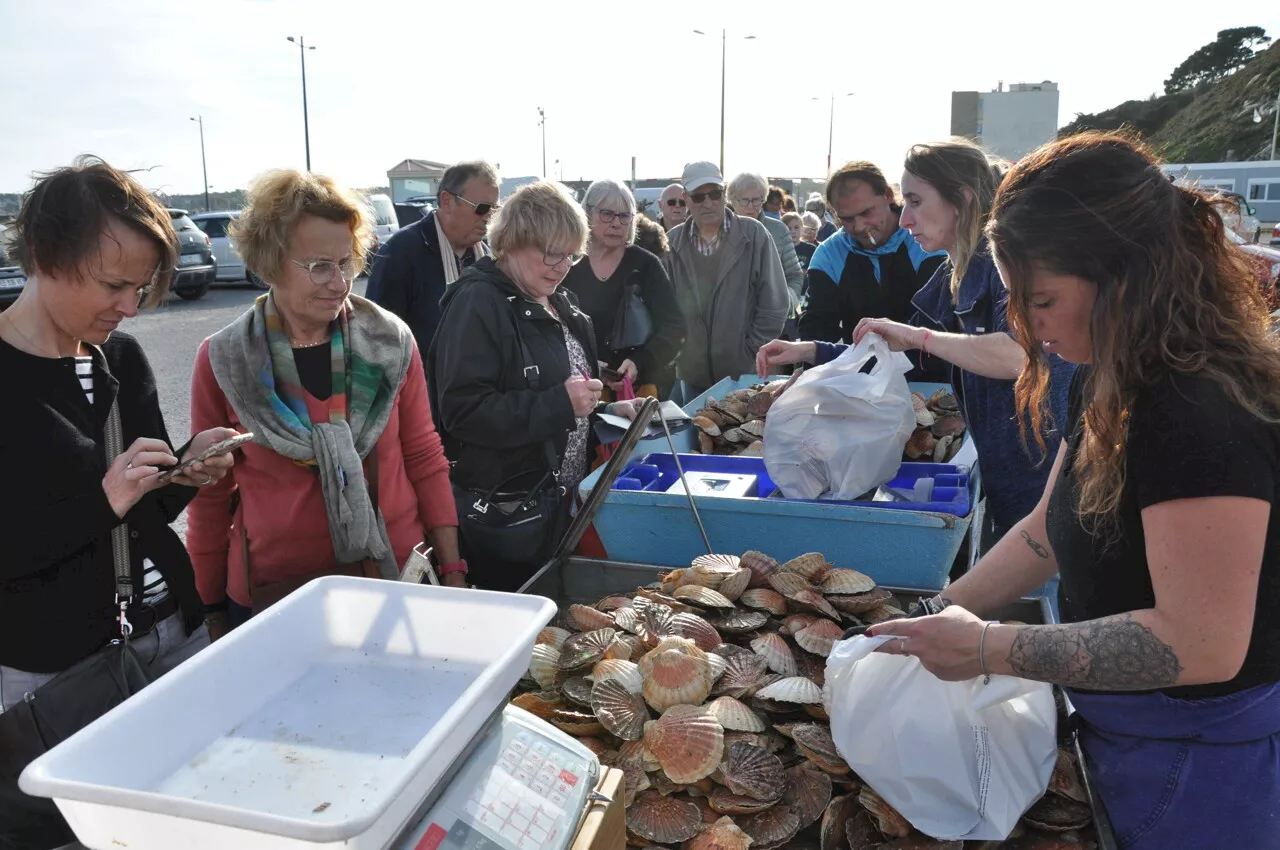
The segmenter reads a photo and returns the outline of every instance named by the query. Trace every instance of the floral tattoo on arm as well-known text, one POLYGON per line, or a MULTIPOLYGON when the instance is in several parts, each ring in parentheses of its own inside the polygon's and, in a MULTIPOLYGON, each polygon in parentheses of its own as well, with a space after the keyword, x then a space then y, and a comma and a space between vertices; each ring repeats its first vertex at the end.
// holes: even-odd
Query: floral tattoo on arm
POLYGON ((1084 689, 1111 691, 1131 691, 1154 690, 1175 685, 1183 669, 1174 651, 1150 629, 1127 613, 1077 624, 1046 626, 1025 626, 1018 629, 1007 660, 1015 674, 1024 678, 1084 689))

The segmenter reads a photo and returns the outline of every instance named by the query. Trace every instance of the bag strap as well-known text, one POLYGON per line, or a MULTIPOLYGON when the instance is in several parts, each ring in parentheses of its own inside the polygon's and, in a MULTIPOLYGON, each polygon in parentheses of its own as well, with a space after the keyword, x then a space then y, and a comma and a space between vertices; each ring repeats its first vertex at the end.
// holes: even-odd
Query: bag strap
MULTIPOLYGON (((133 599, 133 580, 130 561, 129 530, 127 523, 121 522, 111 530, 112 553, 115 572, 115 600, 119 610, 118 621, 122 637, 127 641, 132 631, 132 626, 127 618, 127 610, 133 599)), ((123 440, 118 398, 112 403, 105 427, 105 443, 108 465, 114 462, 123 452, 123 440)))
MULTIPOLYGON (((513 319, 517 342, 521 352, 521 359, 523 363, 523 375, 531 390, 540 391, 542 387, 540 370, 524 338, 520 328, 521 322, 518 311, 514 309, 515 301, 513 301, 513 319)), ((549 439, 544 442, 544 453, 548 464, 548 468, 554 479, 559 480, 560 462, 553 441, 549 439)))

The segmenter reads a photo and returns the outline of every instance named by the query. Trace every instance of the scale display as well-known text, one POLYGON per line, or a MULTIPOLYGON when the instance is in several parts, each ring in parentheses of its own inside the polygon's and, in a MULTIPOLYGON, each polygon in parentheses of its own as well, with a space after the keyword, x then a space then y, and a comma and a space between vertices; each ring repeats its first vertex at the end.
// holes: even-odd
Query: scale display
POLYGON ((564 850, 571 843, 601 772, 597 757, 573 738, 524 711, 508 705, 501 718, 486 735, 427 815, 396 846, 396 850, 564 850))

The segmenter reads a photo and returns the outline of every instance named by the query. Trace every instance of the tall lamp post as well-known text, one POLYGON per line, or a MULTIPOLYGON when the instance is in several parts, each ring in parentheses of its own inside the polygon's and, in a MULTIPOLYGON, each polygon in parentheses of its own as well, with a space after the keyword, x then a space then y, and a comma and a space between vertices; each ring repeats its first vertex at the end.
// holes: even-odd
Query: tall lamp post
POLYGON ((540 117, 539 126, 541 127, 542 143, 542 175, 543 179, 547 179, 546 154, 545 116, 545 112, 542 107, 538 107, 538 112, 540 117))
POLYGON ((207 175, 207 165, 203 132, 203 126, 202 115, 189 119, 198 123, 200 135, 203 182, 204 197, 205 203, 205 212, 211 212, 209 192, 209 185, 207 175))
POLYGON ((287 40, 297 45, 300 49, 301 63, 302 88, 304 119, 304 134, 306 158, 306 168, 309 173, 311 169, 311 164, 309 142, 309 125, 307 100, 305 56, 307 50, 315 50, 314 46, 306 47, 304 37, 300 36, 296 39, 290 35, 287 40))
MULTIPOLYGON (((721 105, 720 149, 719 165, 722 175, 724 172, 725 123, 726 64, 727 50, 727 30, 722 27, 722 68, 721 105)), ((755 35, 742 36, 744 40, 755 40, 755 35)), ((694 29, 694 33, 706 36, 706 32, 694 29)))
MULTIPOLYGON (((826 175, 830 176, 832 168, 833 142, 834 126, 834 107, 836 95, 833 91, 830 95, 829 128, 829 132, 826 175)), ((853 96, 854 92, 848 92, 842 97, 849 97, 853 96)), ((820 98, 815 97, 810 100, 818 101, 820 98)))

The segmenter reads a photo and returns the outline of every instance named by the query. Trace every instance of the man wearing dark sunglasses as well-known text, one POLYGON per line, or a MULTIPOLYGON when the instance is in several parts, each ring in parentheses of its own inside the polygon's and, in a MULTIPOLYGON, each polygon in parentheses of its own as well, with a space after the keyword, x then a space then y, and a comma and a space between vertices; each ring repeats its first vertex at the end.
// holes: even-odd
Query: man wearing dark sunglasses
POLYGON ((680 183, 672 183, 663 190, 659 200, 659 217, 664 229, 668 232, 686 220, 688 215, 688 209, 683 187, 680 183))
POLYGON ((410 326, 421 352, 427 352, 440 320, 440 302, 448 285, 457 280, 463 270, 490 252, 483 240, 491 217, 499 206, 499 181, 495 170, 484 161, 456 163, 445 171, 438 188, 439 207, 417 222, 397 232, 374 256, 366 297, 398 316, 410 326))
POLYGON ((724 179, 715 163, 697 161, 686 166, 681 180, 689 218, 669 232, 670 252, 664 261, 687 320, 687 337, 676 365, 681 384, 676 393, 685 404, 723 378, 753 374, 755 350, 781 333, 790 304, 787 285, 779 256, 769 232, 754 218, 740 217, 726 209, 724 179))

